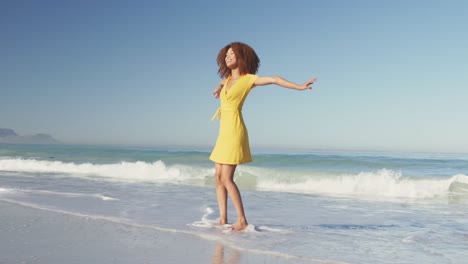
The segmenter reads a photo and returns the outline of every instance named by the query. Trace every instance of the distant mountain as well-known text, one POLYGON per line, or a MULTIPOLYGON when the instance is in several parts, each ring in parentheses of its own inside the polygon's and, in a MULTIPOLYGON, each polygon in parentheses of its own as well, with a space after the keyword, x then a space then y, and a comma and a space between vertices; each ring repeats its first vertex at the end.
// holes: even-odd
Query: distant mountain
POLYGON ((0 128, 0 143, 5 143, 28 144, 55 144, 60 143, 50 135, 41 133, 33 135, 27 135, 23 136, 19 135, 12 129, 4 128, 0 128))
POLYGON ((0 128, 0 139, 1 137, 18 136, 14 130, 12 129, 8 129, 0 128))

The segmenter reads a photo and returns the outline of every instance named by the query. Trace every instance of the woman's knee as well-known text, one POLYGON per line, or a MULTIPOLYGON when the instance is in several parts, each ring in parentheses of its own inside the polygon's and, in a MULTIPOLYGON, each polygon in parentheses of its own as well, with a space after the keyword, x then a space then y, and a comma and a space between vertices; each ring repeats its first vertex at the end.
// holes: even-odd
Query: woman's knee
POLYGON ((216 185, 223 185, 224 183, 223 178, 221 173, 216 173, 216 185))
POLYGON ((227 165, 215 163, 215 170, 216 184, 219 185, 223 185, 230 184, 234 183, 233 180, 234 173, 236 168, 236 165, 227 165))
POLYGON ((215 171, 216 185, 223 185, 222 169, 222 165, 220 164, 215 164, 215 171))
POLYGON ((223 165, 222 170, 221 176, 221 180, 224 185, 229 184, 233 184, 234 182, 233 180, 236 167, 236 165, 223 165))

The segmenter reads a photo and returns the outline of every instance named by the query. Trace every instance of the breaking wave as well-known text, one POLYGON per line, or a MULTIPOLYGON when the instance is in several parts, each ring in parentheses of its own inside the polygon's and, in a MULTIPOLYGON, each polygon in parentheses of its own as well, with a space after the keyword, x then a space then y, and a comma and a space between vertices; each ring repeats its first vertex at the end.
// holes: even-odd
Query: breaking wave
MULTIPOLYGON (((240 188, 263 191, 287 192, 311 194, 338 195, 368 196, 379 197, 431 198, 444 197, 451 194, 468 194, 468 176, 460 174, 449 177, 413 177, 403 176, 401 173, 385 169, 375 171, 350 174, 327 172, 270 169, 248 166, 241 166, 236 173, 235 179, 240 188)), ((73 177, 90 177, 116 181, 132 181, 173 183, 178 184, 215 185, 214 168, 201 167, 177 164, 169 166, 162 161, 150 162, 123 162, 111 164, 73 163, 31 159, 7 158, 0 160, 0 171, 36 173, 52 173, 67 174, 73 177)))

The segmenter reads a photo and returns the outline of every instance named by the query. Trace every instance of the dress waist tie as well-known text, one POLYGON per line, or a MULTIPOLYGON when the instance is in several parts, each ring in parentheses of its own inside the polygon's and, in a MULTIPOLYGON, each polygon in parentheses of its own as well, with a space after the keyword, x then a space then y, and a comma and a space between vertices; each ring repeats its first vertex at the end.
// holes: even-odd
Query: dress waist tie
POLYGON ((221 117, 221 112, 224 111, 238 111, 240 110, 236 108, 224 107, 219 107, 214 114, 211 119, 211 122, 215 120, 216 119, 220 119, 221 117))

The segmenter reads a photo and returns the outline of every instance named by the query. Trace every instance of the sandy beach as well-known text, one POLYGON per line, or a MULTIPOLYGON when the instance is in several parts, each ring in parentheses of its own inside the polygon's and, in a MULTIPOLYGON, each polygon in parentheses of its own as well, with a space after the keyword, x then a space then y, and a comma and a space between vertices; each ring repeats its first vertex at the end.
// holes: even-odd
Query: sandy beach
POLYGON ((1 240, 0 247, 0 263, 4 264, 17 263, 211 263, 215 264, 230 263, 335 263, 318 261, 294 259, 242 251, 225 245, 220 241, 211 241, 188 234, 173 232, 168 232, 120 223, 99 218, 80 216, 46 210, 32 208, 14 203, 0 201, 0 210, 2 214, 0 225, 1 240))

